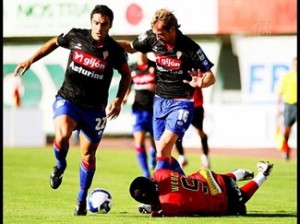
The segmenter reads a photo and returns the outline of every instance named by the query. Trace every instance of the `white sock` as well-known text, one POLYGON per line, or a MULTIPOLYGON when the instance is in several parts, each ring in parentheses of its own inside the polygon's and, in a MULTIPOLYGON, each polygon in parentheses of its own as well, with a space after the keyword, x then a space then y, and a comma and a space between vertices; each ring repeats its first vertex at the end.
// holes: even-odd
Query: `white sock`
POLYGON ((181 162, 186 160, 186 157, 183 155, 179 155, 177 160, 181 162))
POLYGON ((237 182, 238 181, 241 180, 241 178, 242 180, 245 174, 245 171, 241 169, 237 169, 237 170, 232 171, 232 173, 235 177, 237 182))
POLYGON ((259 172, 252 180, 256 182, 258 186, 261 186, 262 185, 265 180, 266 182, 267 177, 261 172, 259 172))
POLYGON ((208 158, 209 157, 204 154, 203 153, 200 157, 201 161, 203 167, 209 169, 210 167, 210 163, 208 158))
POLYGON ((186 158, 184 155, 179 155, 177 160, 179 163, 181 167, 183 167, 183 163, 188 160, 186 158))

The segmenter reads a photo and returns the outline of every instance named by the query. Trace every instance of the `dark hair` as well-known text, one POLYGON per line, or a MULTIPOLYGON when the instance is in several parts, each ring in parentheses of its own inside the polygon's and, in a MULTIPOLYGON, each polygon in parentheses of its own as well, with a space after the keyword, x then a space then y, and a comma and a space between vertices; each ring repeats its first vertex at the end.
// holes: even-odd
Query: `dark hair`
POLYGON ((158 193, 157 189, 156 184, 149 179, 141 176, 134 179, 131 184, 129 190, 131 197, 133 198, 137 201, 141 203, 149 204, 153 205, 157 203, 158 199, 158 193))
POLYGON ((92 11, 90 15, 90 19, 92 20, 94 14, 98 14, 98 13, 102 15, 108 16, 109 17, 111 21, 111 25, 112 25, 114 17, 113 11, 108 7, 105 5, 96 5, 92 11))

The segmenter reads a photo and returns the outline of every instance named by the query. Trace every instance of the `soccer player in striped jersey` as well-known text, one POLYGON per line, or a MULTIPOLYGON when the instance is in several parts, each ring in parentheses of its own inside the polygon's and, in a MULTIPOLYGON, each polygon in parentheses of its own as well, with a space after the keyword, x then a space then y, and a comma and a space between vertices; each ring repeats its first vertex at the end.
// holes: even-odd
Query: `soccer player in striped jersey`
POLYGON ((69 148, 69 141, 73 131, 77 130, 80 131, 80 146, 81 160, 79 168, 79 191, 77 195, 77 202, 74 215, 87 215, 86 197, 96 170, 96 153, 104 131, 106 126, 107 118, 112 119, 116 118, 120 112, 123 99, 130 85, 130 69, 127 60, 127 55, 123 48, 110 37, 109 32, 112 26, 114 16, 112 10, 105 5, 96 5, 91 12, 90 17, 91 29, 84 29, 74 28, 65 33, 53 38, 48 41, 31 57, 18 65, 15 70, 15 76, 19 74, 22 75, 29 69, 32 64, 52 52, 59 47, 68 49, 70 52, 65 73, 64 81, 57 93, 53 106, 55 139, 54 137, 53 147, 56 163, 50 176, 50 184, 51 188, 56 189, 61 185, 63 176, 67 166, 67 161, 66 159, 69 148), (117 93, 114 99, 108 103, 108 95, 114 69, 116 69, 121 76, 117 93))
POLYGON ((153 52, 156 59, 156 63, 157 85, 155 90, 153 118, 153 129, 157 152, 157 162, 156 169, 163 168, 169 169, 170 167, 173 146, 178 138, 182 138, 191 123, 194 111, 193 101, 194 87, 207 88, 215 83, 215 77, 211 69, 213 65, 208 58, 200 46, 190 38, 182 33, 176 17, 172 12, 166 9, 159 9, 155 14, 151 22, 151 29, 136 37, 132 42, 121 40, 116 40, 127 52, 132 53, 139 51, 144 53, 153 52))
MULTIPOLYGON (((136 155, 139 164, 141 169, 144 176, 150 178, 150 169, 154 169, 156 165, 156 150, 155 143, 153 137, 153 128, 152 124, 153 116, 153 107, 154 93, 156 85, 155 63, 148 59, 147 54, 136 52, 136 62, 131 65, 131 84, 134 91, 134 101, 132 105, 132 113, 133 135, 135 147, 136 155), (147 153, 147 147, 146 140, 149 140, 150 147, 147 153), (147 135, 147 134, 149 134, 149 139, 147 135)), ((123 101, 125 103, 127 102, 131 89, 130 87, 123 101)))

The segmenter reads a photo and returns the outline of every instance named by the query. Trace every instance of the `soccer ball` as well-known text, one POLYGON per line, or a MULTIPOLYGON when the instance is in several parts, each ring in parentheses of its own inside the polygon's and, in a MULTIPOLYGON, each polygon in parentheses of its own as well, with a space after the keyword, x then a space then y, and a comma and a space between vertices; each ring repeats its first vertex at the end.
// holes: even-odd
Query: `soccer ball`
POLYGON ((112 197, 110 193, 106 190, 101 188, 96 188, 89 193, 87 197, 87 206, 88 210, 92 213, 100 213, 104 214, 109 212, 111 210, 112 204, 112 197))

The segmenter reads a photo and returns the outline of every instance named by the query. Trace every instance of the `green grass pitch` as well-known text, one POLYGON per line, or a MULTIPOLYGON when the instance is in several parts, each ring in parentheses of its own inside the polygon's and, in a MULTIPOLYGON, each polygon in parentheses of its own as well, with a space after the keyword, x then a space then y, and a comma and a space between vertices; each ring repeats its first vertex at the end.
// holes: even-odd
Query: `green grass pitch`
MULTIPOLYGON (((99 187, 105 188, 113 195, 113 208, 108 214, 94 215, 90 213, 84 217, 73 216, 77 193, 79 189, 79 179, 78 174, 80 158, 80 153, 78 147, 71 147, 67 158, 68 164, 62 184, 58 190, 51 189, 49 185, 49 177, 55 162, 52 147, 38 148, 3 148, 3 224, 45 224, 49 223, 62 224, 107 224, 149 224, 153 223, 160 224, 182 224, 197 223, 214 224, 269 223, 273 224, 280 223, 297 223, 297 161, 270 160, 274 165, 273 173, 247 204, 248 216, 210 217, 193 217, 151 218, 146 214, 139 214, 137 210, 138 203, 131 198, 128 192, 129 183, 141 173, 133 150, 125 147, 113 150, 99 147, 97 154, 97 168, 91 189, 99 187)), ((251 169, 257 173, 256 164, 260 158, 237 157, 233 155, 223 156, 211 154, 212 167, 214 171, 224 173, 237 168, 251 169)), ((184 171, 188 174, 199 169, 199 154, 190 152, 189 156, 189 164, 184 171)))

